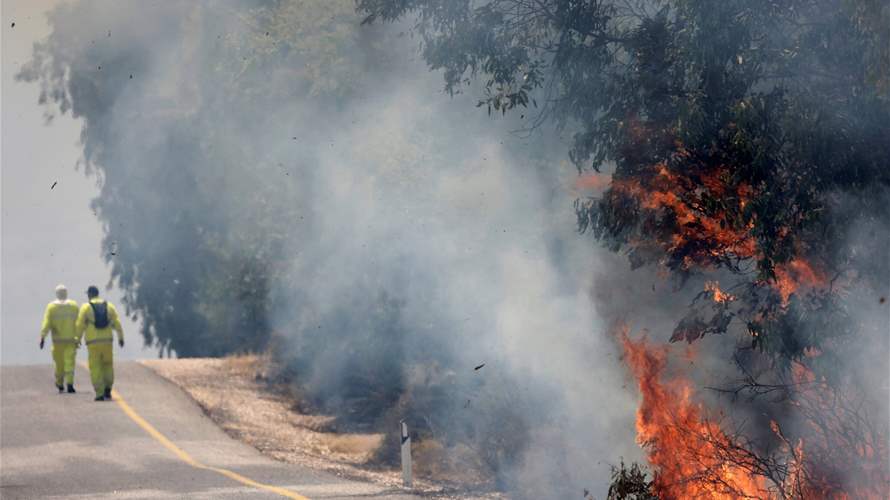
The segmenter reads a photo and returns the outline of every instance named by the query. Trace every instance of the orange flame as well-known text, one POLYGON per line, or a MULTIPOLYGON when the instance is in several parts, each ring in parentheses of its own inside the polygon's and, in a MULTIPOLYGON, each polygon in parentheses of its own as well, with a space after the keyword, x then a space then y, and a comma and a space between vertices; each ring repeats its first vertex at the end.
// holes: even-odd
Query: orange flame
POLYGON ((719 424, 708 418, 704 409, 692 400, 693 392, 691 383, 683 377, 666 378, 668 347, 651 345, 645 338, 635 341, 630 339, 626 327, 620 333, 624 359, 637 381, 642 397, 636 420, 637 440, 644 447, 654 471, 653 493, 664 499, 699 498, 718 499, 759 498, 890 499, 890 474, 886 436, 868 426, 863 426, 857 405, 849 405, 847 396, 814 375, 802 362, 792 364, 793 379, 801 388, 794 405, 805 424, 794 439, 785 435, 779 423, 771 420, 770 427, 781 443, 780 449, 785 458, 785 477, 766 476, 755 453, 723 432, 719 424))
POLYGON ((774 270, 776 277, 774 287, 778 292, 784 305, 787 305, 791 295, 796 292, 801 288, 821 288, 827 286, 828 281, 822 273, 816 270, 805 260, 799 258, 795 258, 787 263, 775 266, 774 270))
POLYGON ((705 291, 711 293, 714 301, 718 303, 725 304, 736 300, 736 297, 733 295, 722 291, 719 287, 719 283, 714 281, 710 281, 705 283, 705 291))
MULTIPOLYGON (((727 167, 717 167, 711 172, 699 175, 694 179, 671 171, 664 162, 653 166, 654 173, 648 179, 643 176, 626 179, 617 179, 612 182, 613 195, 629 196, 636 200, 640 209, 650 211, 657 217, 669 215, 675 218, 677 224, 672 234, 658 236, 658 247, 679 262, 682 269, 687 270, 694 266, 711 267, 727 262, 763 258, 754 231, 757 222, 755 214, 746 214, 745 208, 756 194, 755 189, 744 183, 732 185, 727 167)), ((824 275, 799 255, 788 262, 774 265, 775 279, 767 283, 779 294, 783 305, 787 305, 791 295, 802 288, 813 289, 826 286, 827 282, 824 275)), ((777 230, 781 238, 792 238, 790 227, 777 230)), ((636 240, 631 244, 644 245, 643 240, 636 240)), ((681 157, 685 154, 682 147, 676 155, 681 157)))
POLYGON ((689 265, 694 263, 709 265, 716 259, 724 257, 751 258, 756 254, 756 243, 751 231, 753 224, 727 224, 727 210, 705 210, 704 191, 711 198, 720 198, 727 209, 740 213, 754 192, 747 184, 731 187, 721 177, 723 172, 717 172, 701 177, 700 183, 705 189, 698 188, 699 184, 690 179, 671 172, 664 163, 655 166, 657 173, 644 187, 638 179, 627 179, 617 180, 612 183, 613 188, 637 199, 641 208, 653 211, 670 211, 676 219, 679 230, 669 240, 661 244, 669 253, 682 251, 690 256, 689 265))
POLYGON ((638 442, 646 449, 649 461, 655 469, 654 488, 657 495, 664 499, 698 498, 732 499, 739 498, 764 498, 770 496, 764 478, 755 475, 742 465, 749 462, 748 455, 723 432, 718 424, 706 418, 701 407, 691 400, 692 390, 690 382, 682 378, 663 380, 667 352, 667 348, 652 346, 645 338, 636 342, 629 338, 626 328, 621 336, 626 361, 637 381, 643 398, 637 413, 638 442))

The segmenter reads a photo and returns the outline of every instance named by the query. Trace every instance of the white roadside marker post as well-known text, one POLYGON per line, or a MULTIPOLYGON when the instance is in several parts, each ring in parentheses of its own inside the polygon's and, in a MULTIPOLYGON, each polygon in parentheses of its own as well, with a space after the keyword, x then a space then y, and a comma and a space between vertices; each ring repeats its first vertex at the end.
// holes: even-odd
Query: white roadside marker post
POLYGON ((401 454, 402 474, 403 484, 408 488, 412 487, 412 473, 411 450, 411 440, 408 431, 407 423, 403 420, 400 421, 401 449, 401 454))

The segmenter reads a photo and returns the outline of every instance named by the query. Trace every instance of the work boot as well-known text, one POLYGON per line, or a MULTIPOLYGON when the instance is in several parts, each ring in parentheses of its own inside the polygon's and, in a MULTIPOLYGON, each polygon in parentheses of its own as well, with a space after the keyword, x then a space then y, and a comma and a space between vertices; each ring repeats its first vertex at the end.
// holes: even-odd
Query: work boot
MULTIPOLYGON (((67 392, 70 393, 76 393, 73 384, 68 384, 67 387, 67 392)), ((62 390, 60 386, 60 392, 62 390)))
POLYGON ((58 390, 59 393, 63 393, 65 389, 61 384, 56 384, 56 386, 58 390))
POLYGON ((104 396, 103 396, 105 400, 112 400, 111 388, 109 387, 110 388, 106 388, 104 392, 104 396))
POLYGON ((95 401, 104 401, 105 399, 103 395, 97 395, 94 400, 95 401))

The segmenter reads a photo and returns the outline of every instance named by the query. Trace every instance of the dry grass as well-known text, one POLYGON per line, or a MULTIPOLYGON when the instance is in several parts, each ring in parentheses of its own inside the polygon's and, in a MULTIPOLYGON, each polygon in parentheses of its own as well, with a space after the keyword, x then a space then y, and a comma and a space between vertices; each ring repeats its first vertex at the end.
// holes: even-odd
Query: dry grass
MULTIPOLYGON (((286 386, 274 386, 267 375, 269 360, 262 356, 248 355, 215 359, 169 359, 145 361, 145 365, 180 387, 200 405, 208 416, 230 435, 256 448, 261 452, 277 460, 332 472, 338 475, 396 487, 401 485, 400 471, 373 462, 377 450, 387 436, 381 434, 335 432, 332 416, 306 414, 299 411, 301 403, 286 386)), ((468 449, 445 449, 435 441, 424 441, 413 446, 416 477, 415 492, 437 497, 468 498, 468 494, 460 494, 454 484, 482 485, 488 482, 478 471, 483 470, 474 454, 468 449)), ((475 498, 501 498, 496 494, 486 494, 475 498)))

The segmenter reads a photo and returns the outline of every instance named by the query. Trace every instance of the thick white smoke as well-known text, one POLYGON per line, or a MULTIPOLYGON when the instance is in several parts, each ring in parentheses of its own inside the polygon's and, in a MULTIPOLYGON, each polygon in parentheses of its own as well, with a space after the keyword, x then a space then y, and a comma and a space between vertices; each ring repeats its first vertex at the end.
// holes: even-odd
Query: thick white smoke
POLYGON ((180 354, 213 354, 220 335, 249 337, 253 332, 229 331, 248 308, 219 276, 259 265, 270 271, 261 316, 286 341, 281 356, 294 356, 304 383, 321 399, 345 404, 363 371, 376 371, 372 379, 408 394, 455 428, 445 433, 484 443, 484 435, 506 425, 501 416, 522 422, 516 455, 500 461, 503 485, 525 497, 561 497, 606 489, 610 466, 618 457, 637 458, 633 426, 634 396, 623 389, 625 374, 590 296, 598 269, 615 265, 575 231, 570 187, 575 170, 562 160, 565 147, 551 131, 539 130, 524 138, 508 131, 524 123, 489 117, 473 107, 474 88, 454 100, 438 91, 438 77, 413 58, 416 41, 397 36, 398 27, 359 28, 352 2, 287 2, 274 6, 235 0, 223 2, 77 2, 59 9, 52 17, 53 33, 23 76, 46 84, 47 98, 84 121, 84 159, 104 186, 97 207, 107 229, 107 242, 123 256, 115 271, 152 335, 181 342, 180 354), (432 387, 446 387, 433 403, 423 395, 432 387))

